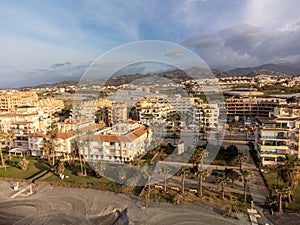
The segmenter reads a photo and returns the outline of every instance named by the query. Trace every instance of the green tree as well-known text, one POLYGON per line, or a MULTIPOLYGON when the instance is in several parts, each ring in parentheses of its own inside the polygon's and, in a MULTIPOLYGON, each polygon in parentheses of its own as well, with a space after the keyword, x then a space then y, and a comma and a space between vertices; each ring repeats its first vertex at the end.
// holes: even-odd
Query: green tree
POLYGON ((227 177, 231 180, 232 187, 234 187, 234 181, 239 179, 240 175, 239 173, 232 169, 229 169, 225 168, 225 172, 227 177))
POLYGON ((251 171, 244 169, 241 170, 241 175, 243 180, 244 190, 244 204, 246 207, 247 194, 246 189, 249 182, 250 182, 253 175, 253 173, 251 171))
POLYGON ((147 134, 147 138, 148 140, 150 130, 150 126, 147 124, 143 124, 144 128, 144 130, 146 130, 147 134))
POLYGON ((151 168, 148 166, 142 166, 140 170, 140 171, 142 175, 142 177, 146 179, 146 181, 145 188, 147 185, 147 191, 146 189, 145 197, 146 207, 149 207, 150 201, 151 185, 151 168))
POLYGON ((42 149, 44 153, 44 155, 46 155, 49 162, 50 162, 50 156, 52 145, 50 141, 51 140, 44 139, 42 142, 42 149))
POLYGON ((195 150, 191 158, 193 162, 193 164, 196 164, 197 168, 198 168, 201 163, 201 167, 203 163, 203 159, 207 154, 207 153, 206 149, 199 146, 198 145, 195 149, 195 150))
POLYGON ((171 118, 170 118, 172 122, 173 131, 175 132, 175 125, 176 121, 180 118, 178 114, 177 113, 173 113, 175 114, 171 115, 171 118))
POLYGON ((57 171, 59 175, 59 176, 62 180, 62 176, 65 170, 64 161, 60 161, 57 167, 57 171))
POLYGON ((166 194, 167 190, 167 178, 170 172, 171 171, 169 166, 168 165, 164 165, 160 170, 160 172, 164 177, 164 191, 166 194))
POLYGON ((198 182, 198 192, 200 196, 203 196, 203 187, 202 183, 206 176, 208 176, 208 171, 206 169, 198 168, 197 166, 197 171, 195 172, 195 176, 198 177, 199 181, 198 182))
POLYGON ((190 172, 190 168, 188 166, 184 166, 180 169, 179 174, 181 176, 182 186, 182 192, 184 195, 185 191, 184 191, 185 189, 185 180, 186 176, 188 176, 190 172))
MULTIPOLYGON (((5 161, 3 157, 2 146, 1 142, 0 145, 1 143, 0 150, 0 154, 2 167, 5 168, 5 172, 6 170, 6 166, 5 161)), ((6 141, 6 133, 2 130, 0 130, 0 142, 4 141, 5 139, 6 141)))
POLYGON ((283 165, 279 165, 278 168, 282 175, 282 176, 286 182, 287 182, 290 187, 292 192, 296 189, 298 182, 298 177, 299 173, 298 169, 299 159, 296 155, 286 155, 284 160, 283 161, 283 165))
POLYGON ((18 164, 18 165, 21 169, 22 171, 26 171, 28 167, 29 162, 30 161, 26 160, 25 156, 18 164))
POLYGON ((6 139, 9 143, 9 159, 11 162, 11 154, 10 150, 12 149, 12 144, 14 139, 15 141, 16 137, 12 130, 8 130, 7 132, 6 139))
POLYGON ((216 179, 217 184, 218 183, 221 184, 222 192, 221 199, 224 199, 225 195, 225 185, 227 181, 228 177, 227 177, 225 172, 220 172, 216 179))
POLYGON ((281 213, 283 212, 282 201, 283 196, 284 196, 290 193, 290 188, 286 185, 282 183, 276 183, 278 184, 273 184, 271 187, 271 188, 273 192, 278 198, 278 212, 281 213))
POLYGON ((55 162, 55 150, 58 132, 58 128, 57 125, 53 124, 49 127, 51 128, 47 131, 47 135, 48 135, 50 139, 51 147, 52 162, 52 166, 54 166, 55 162))
POLYGON ((234 160, 234 161, 238 163, 240 171, 242 171, 242 167, 243 163, 247 161, 248 159, 248 155, 247 155, 241 151, 239 151, 238 154, 234 160))

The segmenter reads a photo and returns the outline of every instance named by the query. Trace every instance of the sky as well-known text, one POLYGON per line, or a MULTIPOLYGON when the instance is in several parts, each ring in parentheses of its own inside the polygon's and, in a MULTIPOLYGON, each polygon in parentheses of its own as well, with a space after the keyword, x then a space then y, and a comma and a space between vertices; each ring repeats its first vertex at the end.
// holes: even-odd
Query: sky
POLYGON ((212 68, 229 69, 237 67, 255 66, 267 63, 300 63, 300 3, 296 0, 159 0, 144 1, 138 0, 130 0, 126 1, 118 0, 80 0, 76 1, 68 0, 2 0, 0 4, 0 87, 14 87, 45 83, 71 79, 79 79, 89 65, 100 56, 110 50, 124 44, 144 40, 159 40, 177 43, 191 50, 197 54, 212 68))

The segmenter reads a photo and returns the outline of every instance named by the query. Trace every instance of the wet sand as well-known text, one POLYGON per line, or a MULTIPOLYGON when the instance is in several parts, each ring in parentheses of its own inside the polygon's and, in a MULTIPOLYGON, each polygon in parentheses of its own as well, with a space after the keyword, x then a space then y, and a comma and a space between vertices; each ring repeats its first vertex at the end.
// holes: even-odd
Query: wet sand
MULTIPOLYGON (((143 199, 140 199, 133 195, 126 195, 87 189, 68 188, 47 186, 41 187, 33 187, 33 194, 27 196, 27 192, 20 195, 15 198, 11 198, 17 191, 13 189, 15 182, 2 182, 0 184, 0 225, 17 224, 17 225, 30 224, 56 224, 76 224, 121 225, 125 224, 132 225, 138 225, 145 224, 154 225, 199 224, 225 224, 248 224, 246 220, 225 219, 216 211, 210 207, 202 206, 197 206, 187 203, 179 205, 173 205, 166 203, 151 203, 150 208, 145 208, 143 199)), ((28 184, 23 183, 20 186, 26 187, 28 184)))

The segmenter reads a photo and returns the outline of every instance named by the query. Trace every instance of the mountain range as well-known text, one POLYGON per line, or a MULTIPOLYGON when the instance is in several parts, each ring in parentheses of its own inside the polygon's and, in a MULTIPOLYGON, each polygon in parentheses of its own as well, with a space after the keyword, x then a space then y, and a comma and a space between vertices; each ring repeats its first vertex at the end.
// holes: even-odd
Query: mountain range
MULTIPOLYGON (((219 69, 212 69, 212 71, 217 78, 227 77, 234 76, 245 76, 254 77, 261 74, 269 74, 275 76, 289 76, 300 75, 300 64, 287 64, 283 63, 279 64, 273 64, 264 64, 259 66, 253 67, 249 67, 235 68, 227 71, 219 69)), ((136 73, 138 74, 126 74, 112 77, 105 82, 106 85, 119 85, 131 82, 139 78, 149 75, 150 74, 142 74, 136 73)), ((167 79, 171 79, 176 83, 190 79, 190 77, 183 71, 176 69, 174 70, 151 74, 153 76, 163 77, 167 79)), ((65 80, 67 81, 58 82, 50 84, 43 84, 33 87, 37 88, 54 87, 60 87, 72 85, 77 85, 79 80, 65 80)), ((30 86, 25 88, 31 88, 30 86)))

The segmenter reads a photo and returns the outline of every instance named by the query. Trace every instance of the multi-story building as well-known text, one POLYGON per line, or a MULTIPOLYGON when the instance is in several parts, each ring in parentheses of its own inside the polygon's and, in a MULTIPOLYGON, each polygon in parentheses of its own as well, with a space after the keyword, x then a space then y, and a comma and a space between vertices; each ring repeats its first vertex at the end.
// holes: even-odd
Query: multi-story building
POLYGON ((251 117, 260 116, 264 117, 268 117, 271 112, 273 112, 274 108, 278 107, 282 105, 286 104, 286 101, 273 98, 238 98, 232 97, 227 99, 226 100, 226 112, 227 116, 251 117))
POLYGON ((218 104, 214 104, 202 103, 198 102, 200 103, 196 103, 191 107, 189 108, 188 115, 188 126, 194 125, 192 126, 196 126, 204 129, 209 128, 216 128, 218 127, 219 113, 219 109, 218 104))
POLYGON ((159 123, 160 124, 164 122, 168 119, 175 113, 176 113, 176 109, 169 103, 167 101, 161 104, 161 100, 155 102, 152 97, 151 99, 141 99, 136 105, 136 109, 139 120, 144 123, 155 122, 159 123))
POLYGON ((11 112, 16 110, 16 107, 25 106, 33 106, 34 104, 38 99, 38 97, 36 93, 32 91, 27 91, 25 92, 8 92, 0 93, 0 111, 6 111, 11 112))
POLYGON ((152 134, 151 129, 146 129, 146 127, 134 121, 129 120, 127 123, 119 123, 96 132, 92 135, 86 135, 85 140, 81 140, 80 149, 79 147, 81 153, 87 161, 94 161, 101 160, 117 162, 124 162, 132 160, 135 156, 147 150, 147 147, 151 141, 152 134))
POLYGON ((270 165, 275 165, 279 163, 284 159, 286 155, 296 155, 299 159, 300 155, 299 143, 300 121, 300 107, 291 108, 285 107, 287 108, 275 108, 272 116, 268 117, 257 117, 257 122, 256 143, 257 149, 263 166, 270 165))
POLYGON ((125 122, 126 122, 128 118, 127 113, 127 104, 124 102, 113 102, 111 110, 111 123, 114 124, 125 122))

